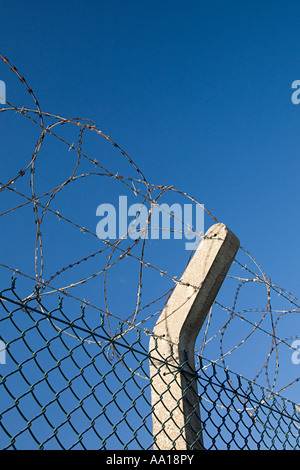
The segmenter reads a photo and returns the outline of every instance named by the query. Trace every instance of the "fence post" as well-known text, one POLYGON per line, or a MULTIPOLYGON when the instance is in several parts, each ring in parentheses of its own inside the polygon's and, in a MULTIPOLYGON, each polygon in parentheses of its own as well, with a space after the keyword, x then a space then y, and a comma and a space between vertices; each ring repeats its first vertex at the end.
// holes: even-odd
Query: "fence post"
POLYGON ((180 450, 192 449, 197 450, 203 449, 203 442, 201 424, 194 355, 195 341, 209 311, 239 248, 239 240, 224 224, 218 223, 209 228, 193 257, 167 303, 156 323, 149 343, 152 413, 154 444, 154 449, 165 450, 175 449, 180 450))

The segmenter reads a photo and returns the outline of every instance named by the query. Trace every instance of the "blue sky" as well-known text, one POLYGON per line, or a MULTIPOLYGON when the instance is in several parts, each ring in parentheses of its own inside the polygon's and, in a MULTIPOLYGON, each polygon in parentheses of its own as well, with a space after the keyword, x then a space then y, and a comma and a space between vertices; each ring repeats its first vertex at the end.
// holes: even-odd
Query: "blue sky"
MULTIPOLYGON (((291 102, 292 82, 300 78, 299 2, 243 2, 161 1, 55 1, 50 2, 2 2, 0 11, 1 53, 17 67, 37 96, 42 110, 69 118, 78 117, 91 119, 130 155, 151 183, 169 185, 186 192, 206 207, 238 236, 242 246, 251 252, 271 279, 297 296, 299 281, 298 266, 299 198, 299 135, 300 107, 291 102)), ((24 118, 4 112, 0 117, 1 178, 6 181, 28 162, 39 132, 24 118)), ((94 231, 97 223, 95 212, 100 203, 115 203, 124 188, 94 181, 87 186, 79 186, 78 192, 66 192, 57 199, 68 215, 94 231)), ((33 273, 34 229, 32 209, 28 208, 17 217, 8 215, 3 229, 3 263, 16 266, 19 262, 25 272, 33 273)), ((74 161, 64 147, 49 138, 37 165, 37 190, 44 192, 70 174, 74 161)), ((66 226, 58 235, 50 219, 45 222, 45 245, 49 266, 48 277, 56 271, 55 246, 60 243, 59 268, 92 251, 96 241, 84 246, 66 226)), ((84 135, 84 148, 89 155, 94 155, 108 168, 136 178, 134 171, 111 146, 91 133, 84 135)), ((173 275, 181 276, 188 255, 181 245, 162 243, 149 256, 154 263, 169 266, 173 275)), ((6 84, 7 100, 16 106, 33 106, 32 99, 6 65, 0 62, 0 77, 6 84)), ((78 130, 58 129, 71 143, 77 139, 78 130)), ((284 334, 298 334, 299 322, 295 316, 284 334)), ((121 269, 112 276, 113 282, 127 283, 126 272, 121 269)), ((120 315, 120 307, 111 287, 113 311, 120 315)), ((145 296, 150 300, 154 286, 160 292, 156 280, 145 296)), ((256 304, 251 293, 245 304, 256 304)), ((13 205, 7 195, 3 208, 13 205)), ((230 305, 233 293, 223 294, 230 305)), ((206 216, 206 229, 213 222, 206 216)), ((3 283, 9 274, 2 270, 3 283)), ((297 368, 288 363, 293 375, 297 368)))
MULTIPOLYGON (((249 248, 254 249, 258 257, 280 282, 296 288, 294 252, 297 248, 297 223, 292 216, 297 213, 298 199, 295 189, 298 179, 298 130, 299 108, 291 103, 291 83, 298 78, 299 43, 296 1, 288 8, 284 2, 225 3, 183 2, 52 2, 51 7, 45 3, 27 2, 6 3, 1 6, 1 37, 2 51, 22 72, 37 95, 43 110, 71 117, 77 116, 91 118, 135 158, 149 180, 161 184, 171 184, 194 195, 235 231, 249 248), (283 237, 290 239, 287 247, 283 244, 283 237)), ((1 72, 7 84, 7 97, 22 101, 15 90, 21 88, 8 69, 1 65, 1 72)))

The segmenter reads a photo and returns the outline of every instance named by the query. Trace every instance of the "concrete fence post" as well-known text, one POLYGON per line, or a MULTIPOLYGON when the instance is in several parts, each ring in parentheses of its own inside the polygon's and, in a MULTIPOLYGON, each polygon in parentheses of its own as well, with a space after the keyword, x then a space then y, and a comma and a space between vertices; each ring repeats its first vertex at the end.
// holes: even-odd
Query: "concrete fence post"
POLYGON ((167 303, 156 323, 149 343, 152 411, 154 445, 154 449, 165 450, 187 450, 191 449, 198 450, 203 449, 203 442, 195 365, 194 352, 196 339, 208 313, 222 284, 239 248, 239 240, 224 224, 218 223, 209 228, 193 257, 167 303))

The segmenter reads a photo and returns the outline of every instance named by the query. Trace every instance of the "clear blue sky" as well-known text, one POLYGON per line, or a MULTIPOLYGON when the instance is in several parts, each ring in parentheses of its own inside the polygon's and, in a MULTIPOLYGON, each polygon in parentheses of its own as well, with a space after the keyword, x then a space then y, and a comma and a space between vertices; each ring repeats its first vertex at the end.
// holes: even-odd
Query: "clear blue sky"
MULTIPOLYGON (((1 50, 18 68, 27 79, 38 97, 43 110, 71 117, 77 116, 91 118, 133 156, 150 181, 161 184, 171 184, 192 194, 238 234, 245 245, 253 250, 269 272, 282 283, 297 288, 297 233, 299 228, 296 216, 299 203, 297 188, 299 152, 298 128, 300 107, 291 104, 291 82, 299 78, 299 55, 300 41, 298 27, 297 2, 238 2, 206 2, 190 1, 186 4, 175 1, 154 2, 123 1, 79 2, 17 2, 1 4, 1 50)), ((14 91, 22 89, 7 68, 1 64, 1 73, 7 84, 7 98, 14 102, 19 101, 14 91)))
MULTIPOLYGON (((297 295, 299 284, 299 203, 300 106, 291 103, 292 81, 300 79, 300 45, 299 22, 300 7, 297 1, 287 2, 190 1, 186 2, 172 1, 59 1, 2 2, 0 9, 1 53, 15 65, 34 91, 43 110, 66 117, 90 118, 131 156, 151 183, 169 185, 186 192, 203 204, 238 236, 242 245, 254 255, 272 281, 297 295)), ((19 129, 7 112, 0 116, 1 178, 5 181, 29 161, 37 132, 21 117, 19 129)), ((33 227, 28 218, 31 210, 18 218, 18 228, 13 228, 13 217, 8 215, 4 236, 6 247, 2 262, 16 266, 18 262, 33 275, 33 227)), ((73 196, 61 201, 70 216, 95 230, 96 222, 95 208, 102 202, 114 202, 123 189, 110 193, 103 181, 81 191, 79 199, 73 196)), ((74 164, 65 161, 71 155, 50 140, 38 165, 41 177, 36 184, 40 191, 69 174, 74 164)), ((7 100, 17 106, 33 106, 31 98, 6 65, 0 62, 0 79, 6 82, 7 100)), ((99 143, 92 134, 84 140, 86 151, 117 171, 121 160, 111 148, 99 143)), ((182 274, 187 255, 181 244, 176 257, 166 250, 167 259, 160 258, 166 244, 153 262, 170 264, 173 276, 182 274)), ((74 260, 74 247, 79 250, 79 257, 93 250, 77 245, 74 238, 68 246, 61 246, 61 266, 74 260)), ((49 246, 49 276, 55 272, 53 244, 45 236, 49 246)), ((296 317, 287 335, 300 334, 299 322, 296 317)), ((124 164, 123 173, 136 176, 130 167, 124 164)), ((125 282, 126 272, 120 271, 115 279, 125 282)), ((120 315, 117 299, 112 310, 120 315)), ((289 363, 292 373, 298 374, 297 367, 289 363)), ((1 275, 4 283, 8 273, 2 271, 1 275)), ((213 222, 206 217, 207 228, 213 222)))

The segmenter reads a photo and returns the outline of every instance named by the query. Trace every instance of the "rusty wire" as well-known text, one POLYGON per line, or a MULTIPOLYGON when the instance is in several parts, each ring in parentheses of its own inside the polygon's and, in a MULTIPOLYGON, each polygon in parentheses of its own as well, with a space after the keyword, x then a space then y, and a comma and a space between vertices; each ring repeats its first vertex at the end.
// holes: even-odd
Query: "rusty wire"
MULTIPOLYGON (((34 108, 16 106, 7 101, 6 106, 1 109, 2 116, 10 112, 16 112, 32 123, 39 131, 39 136, 34 145, 34 149, 29 161, 6 181, 0 181, 0 193, 13 194, 22 198, 23 202, 2 211, 0 217, 20 211, 25 207, 32 206, 35 224, 34 276, 20 270, 18 266, 10 266, 4 263, 0 263, 2 267, 33 281, 34 289, 38 288, 40 296, 63 295, 106 315, 109 331, 113 333, 110 321, 113 317, 127 324, 127 330, 122 332, 123 336, 133 328, 152 334, 146 325, 161 312, 174 287, 181 282, 179 276, 166 271, 159 261, 155 264, 147 260, 145 250, 147 243, 146 237, 141 237, 134 240, 124 249, 122 243, 125 237, 115 241, 99 240, 94 232, 82 226, 79 220, 75 221, 63 212, 52 208, 54 199, 76 181, 93 177, 107 178, 122 185, 140 199, 142 205, 146 201, 151 205, 147 221, 147 230, 151 224, 152 209, 167 193, 182 197, 185 201, 202 206, 211 223, 218 222, 217 218, 194 197, 172 186, 166 186, 149 182, 139 166, 117 142, 98 128, 94 121, 80 118, 65 118, 42 110, 36 96, 26 80, 10 62, 7 58, 0 54, 0 58, 11 70, 28 92, 34 103, 34 108), (60 265, 58 257, 56 270, 45 280, 44 275, 48 256, 44 249, 42 230, 46 214, 51 214, 75 230, 94 238, 102 243, 101 248, 88 253, 65 266, 60 265), (51 136, 64 145, 65 150, 74 156, 73 171, 57 185, 51 189, 40 193, 36 190, 36 163, 47 136, 51 136), (135 306, 128 317, 110 312, 107 285, 110 270, 127 257, 137 262, 137 280, 135 306), (88 138, 89 133, 96 134, 117 150, 134 171, 136 176, 122 175, 111 170, 84 151, 83 137, 88 138), (144 304, 142 302, 145 269, 150 269, 168 281, 167 289, 144 304), (103 290, 104 308, 99 307, 87 299, 73 293, 76 287, 84 285, 103 274, 103 290), (92 272, 66 285, 59 283, 60 276, 104 254, 106 258, 96 273, 92 272), (63 126, 70 126, 77 129, 77 144, 70 142, 57 132, 63 126), (31 193, 27 196, 22 189, 18 189, 18 184, 28 177, 31 193), (80 173, 82 160, 91 168, 80 173), (139 255, 133 250, 140 246, 139 255), (50 124, 45 123, 46 118, 51 120, 50 124)), ((228 282, 237 283, 233 290, 231 305, 224 305, 220 299, 216 300, 208 316, 201 343, 196 351, 201 355, 212 342, 218 341, 219 353, 214 360, 226 366, 226 360, 259 332, 269 341, 269 349, 253 378, 254 383, 264 374, 267 386, 271 393, 285 390, 298 382, 299 378, 294 379, 276 389, 280 367, 280 346, 292 347, 289 342, 299 336, 295 335, 282 338, 279 328, 280 320, 285 316, 299 313, 299 300, 285 289, 272 282, 251 253, 241 245, 234 263, 235 272, 230 271, 227 277, 228 282), (265 286, 264 305, 256 308, 238 307, 241 293, 250 286, 265 286), (250 326, 244 337, 226 350, 225 340, 235 319, 250 326), (221 324, 216 327, 212 326, 216 308, 224 313, 221 324), (273 306, 273 295, 288 304, 288 308, 277 308, 273 306), (255 322, 252 318, 253 314, 260 316, 255 322)))

